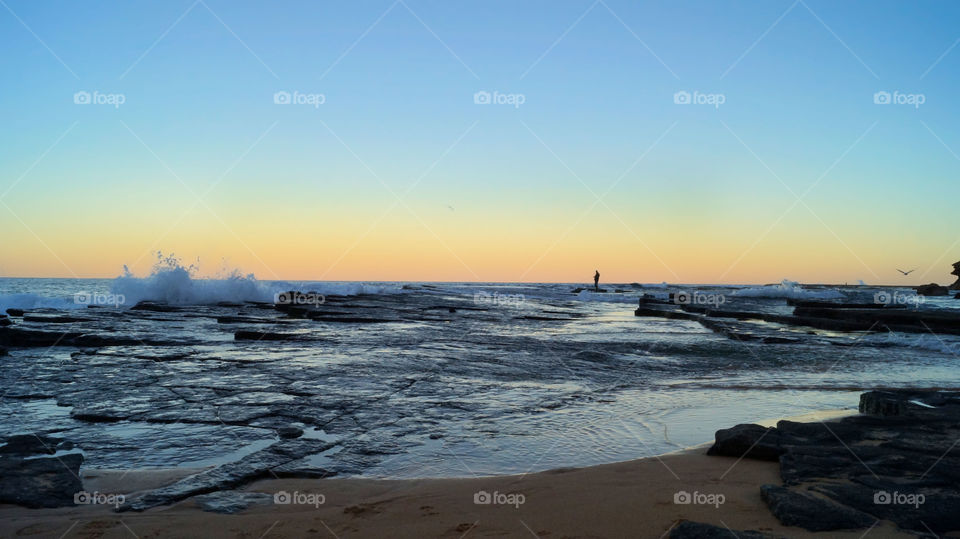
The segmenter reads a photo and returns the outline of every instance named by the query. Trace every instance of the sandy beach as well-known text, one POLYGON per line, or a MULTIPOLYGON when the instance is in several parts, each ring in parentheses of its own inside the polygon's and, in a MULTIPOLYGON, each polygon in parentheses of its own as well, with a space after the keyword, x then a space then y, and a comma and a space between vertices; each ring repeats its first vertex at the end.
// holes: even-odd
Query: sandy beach
MULTIPOLYGON (((750 529, 796 537, 861 537, 864 531, 815 533, 781 525, 761 500, 759 485, 780 482, 777 463, 706 456, 703 447, 682 453, 578 469, 562 469, 527 475, 469 479, 403 480, 334 479, 320 480, 274 480, 257 482, 245 490, 268 493, 279 491, 322 494, 326 499, 323 505, 268 505, 255 507, 234 516, 203 512, 191 501, 141 513, 116 513, 105 507, 32 510, 6 505, 0 511, 0 532, 5 537, 274 537, 522 537, 579 538, 664 537, 682 518, 741 530, 750 529), (475 505, 473 496, 479 491, 524 495, 523 505, 475 505), (722 494, 725 502, 719 506, 673 503, 676 492, 722 494)), ((872 538, 912 536, 882 523, 869 532, 872 538)), ((137 476, 120 479, 116 482, 138 481, 137 476)), ((99 486, 110 488, 109 480, 99 486)))
MULTIPOLYGON (((666 455, 592 467, 559 469, 532 474, 458 479, 389 480, 352 478, 267 480, 253 483, 241 490, 268 494, 286 493, 301 504, 258 503, 238 514, 226 515, 202 511, 194 500, 148 511, 116 513, 108 505, 33 510, 7 505, 0 507, 0 533, 5 537, 226 537, 527 537, 574 538, 665 537, 683 519, 739 530, 754 530, 793 537, 863 537, 864 531, 813 533, 780 524, 761 499, 759 485, 781 483, 778 463, 706 455, 706 445, 666 455), (475 503, 485 492, 492 503, 475 503), (685 494, 692 503, 677 503, 685 494)), ((135 493, 171 483, 183 475, 184 471, 147 471, 129 472, 100 470, 86 475, 83 483, 89 491, 135 493)), ((870 530, 870 537, 911 537, 888 523, 880 523, 870 530)), ((837 411, 807 416, 809 420, 840 417, 850 412, 837 411)))

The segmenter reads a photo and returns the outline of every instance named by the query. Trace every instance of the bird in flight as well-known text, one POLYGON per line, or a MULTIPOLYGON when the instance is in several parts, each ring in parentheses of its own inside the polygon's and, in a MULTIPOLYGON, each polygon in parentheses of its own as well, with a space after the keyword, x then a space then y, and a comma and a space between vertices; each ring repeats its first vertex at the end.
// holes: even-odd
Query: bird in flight
POLYGON ((910 271, 905 271, 898 269, 896 270, 901 273, 905 276, 906 276, 915 271, 916 271, 916 269, 908 270, 910 271))

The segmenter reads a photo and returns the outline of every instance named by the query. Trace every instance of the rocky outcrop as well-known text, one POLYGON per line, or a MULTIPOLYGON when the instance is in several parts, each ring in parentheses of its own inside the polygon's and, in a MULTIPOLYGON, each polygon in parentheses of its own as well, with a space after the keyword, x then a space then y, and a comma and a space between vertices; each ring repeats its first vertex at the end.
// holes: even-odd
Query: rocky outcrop
POLYGON ((960 261, 953 263, 953 271, 950 273, 958 277, 956 281, 948 287, 955 290, 960 289, 960 261))
POLYGON ((79 452, 63 454, 61 452, 73 449, 73 444, 62 439, 39 435, 28 434, 9 437, 0 449, 0 497, 0 503, 10 503, 32 508, 47 508, 73 506, 75 495, 83 490, 82 482, 79 477, 79 469, 84 457, 79 452))
POLYGON ((780 444, 781 433, 775 428, 768 428, 753 424, 741 424, 729 429, 723 429, 716 432, 715 443, 708 451, 707 455, 742 457, 763 460, 778 461, 783 450, 780 444))
POLYGON ((254 480, 271 477, 293 477, 299 475, 287 466, 309 455, 320 453, 335 444, 313 439, 280 440, 266 448, 246 456, 237 461, 227 463, 185 478, 175 483, 152 491, 119 507, 119 511, 140 511, 177 502, 193 496, 231 489, 254 480))
POLYGON ((948 288, 935 283, 928 284, 919 286, 915 289, 918 295, 929 296, 945 296, 949 294, 949 290, 948 288))
POLYGON ((827 423, 803 423, 780 421, 775 428, 769 429, 756 425, 743 425, 719 431, 709 454, 770 460, 772 455, 778 454, 783 485, 764 485, 760 495, 783 524, 818 531, 870 528, 877 520, 890 520, 904 530, 941 533, 960 530, 960 450, 955 442, 960 436, 960 393, 930 391, 898 390, 869 392, 861 395, 860 410, 862 414, 827 423))
POLYGON ((800 489, 764 484, 761 488, 761 497, 773 513, 782 524, 790 526, 798 526, 814 532, 847 529, 869 528, 877 519, 869 515, 833 501, 826 497, 815 495, 800 489))

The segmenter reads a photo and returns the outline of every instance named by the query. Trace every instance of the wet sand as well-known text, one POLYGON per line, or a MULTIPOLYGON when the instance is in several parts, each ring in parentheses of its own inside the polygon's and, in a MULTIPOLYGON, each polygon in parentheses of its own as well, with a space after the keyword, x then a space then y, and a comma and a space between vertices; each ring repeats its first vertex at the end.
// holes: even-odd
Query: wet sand
MULTIPOLYGON (((683 518, 739 530, 751 529, 794 537, 861 537, 866 530, 812 534, 800 529, 781 526, 762 502, 759 487, 766 483, 780 484, 778 463, 706 456, 703 446, 679 453, 593 467, 554 470, 534 474, 462 479, 388 480, 369 479, 301 479, 259 481, 242 490, 273 494, 279 491, 324 495, 323 505, 255 505, 236 515, 223 515, 201 511, 193 500, 140 513, 117 513, 103 506, 32 510, 13 506, 0 506, 0 535, 7 537, 377 537, 663 537, 683 518), (504 495, 523 495, 522 505, 474 503, 479 491, 504 495), (681 492, 723 496, 723 504, 677 504, 674 497, 681 492)), ((175 480, 176 475, 168 472, 128 473, 100 471, 87 486, 107 492, 128 486, 147 488, 175 480)), ((910 536, 883 522, 869 532, 871 538, 910 536)))

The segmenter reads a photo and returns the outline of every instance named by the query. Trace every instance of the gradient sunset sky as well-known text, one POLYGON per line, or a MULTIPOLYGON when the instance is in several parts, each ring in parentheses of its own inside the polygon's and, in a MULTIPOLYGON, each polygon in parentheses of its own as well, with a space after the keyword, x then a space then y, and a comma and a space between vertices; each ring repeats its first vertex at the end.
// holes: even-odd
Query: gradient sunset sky
POLYGON ((138 274, 148 273, 157 249, 200 263, 203 275, 234 267, 263 279, 345 280, 588 281, 596 268, 607 282, 751 283, 780 281, 893 283, 950 282, 949 265, 960 258, 960 76, 960 3, 952 1, 614 1, 526 2, 492 1, 246 2, 225 0, 87 3, 39 0, 1 0, 0 16, 0 276, 114 277, 126 263, 138 274), (275 103, 275 93, 324 96, 320 105, 275 103), (522 105, 474 103, 480 91, 522 99, 522 105), (723 100, 722 105, 674 103, 681 90, 703 100, 723 100), (122 105, 84 103, 81 91, 106 102, 121 95, 122 105), (920 270, 905 279, 894 268, 920 270))

